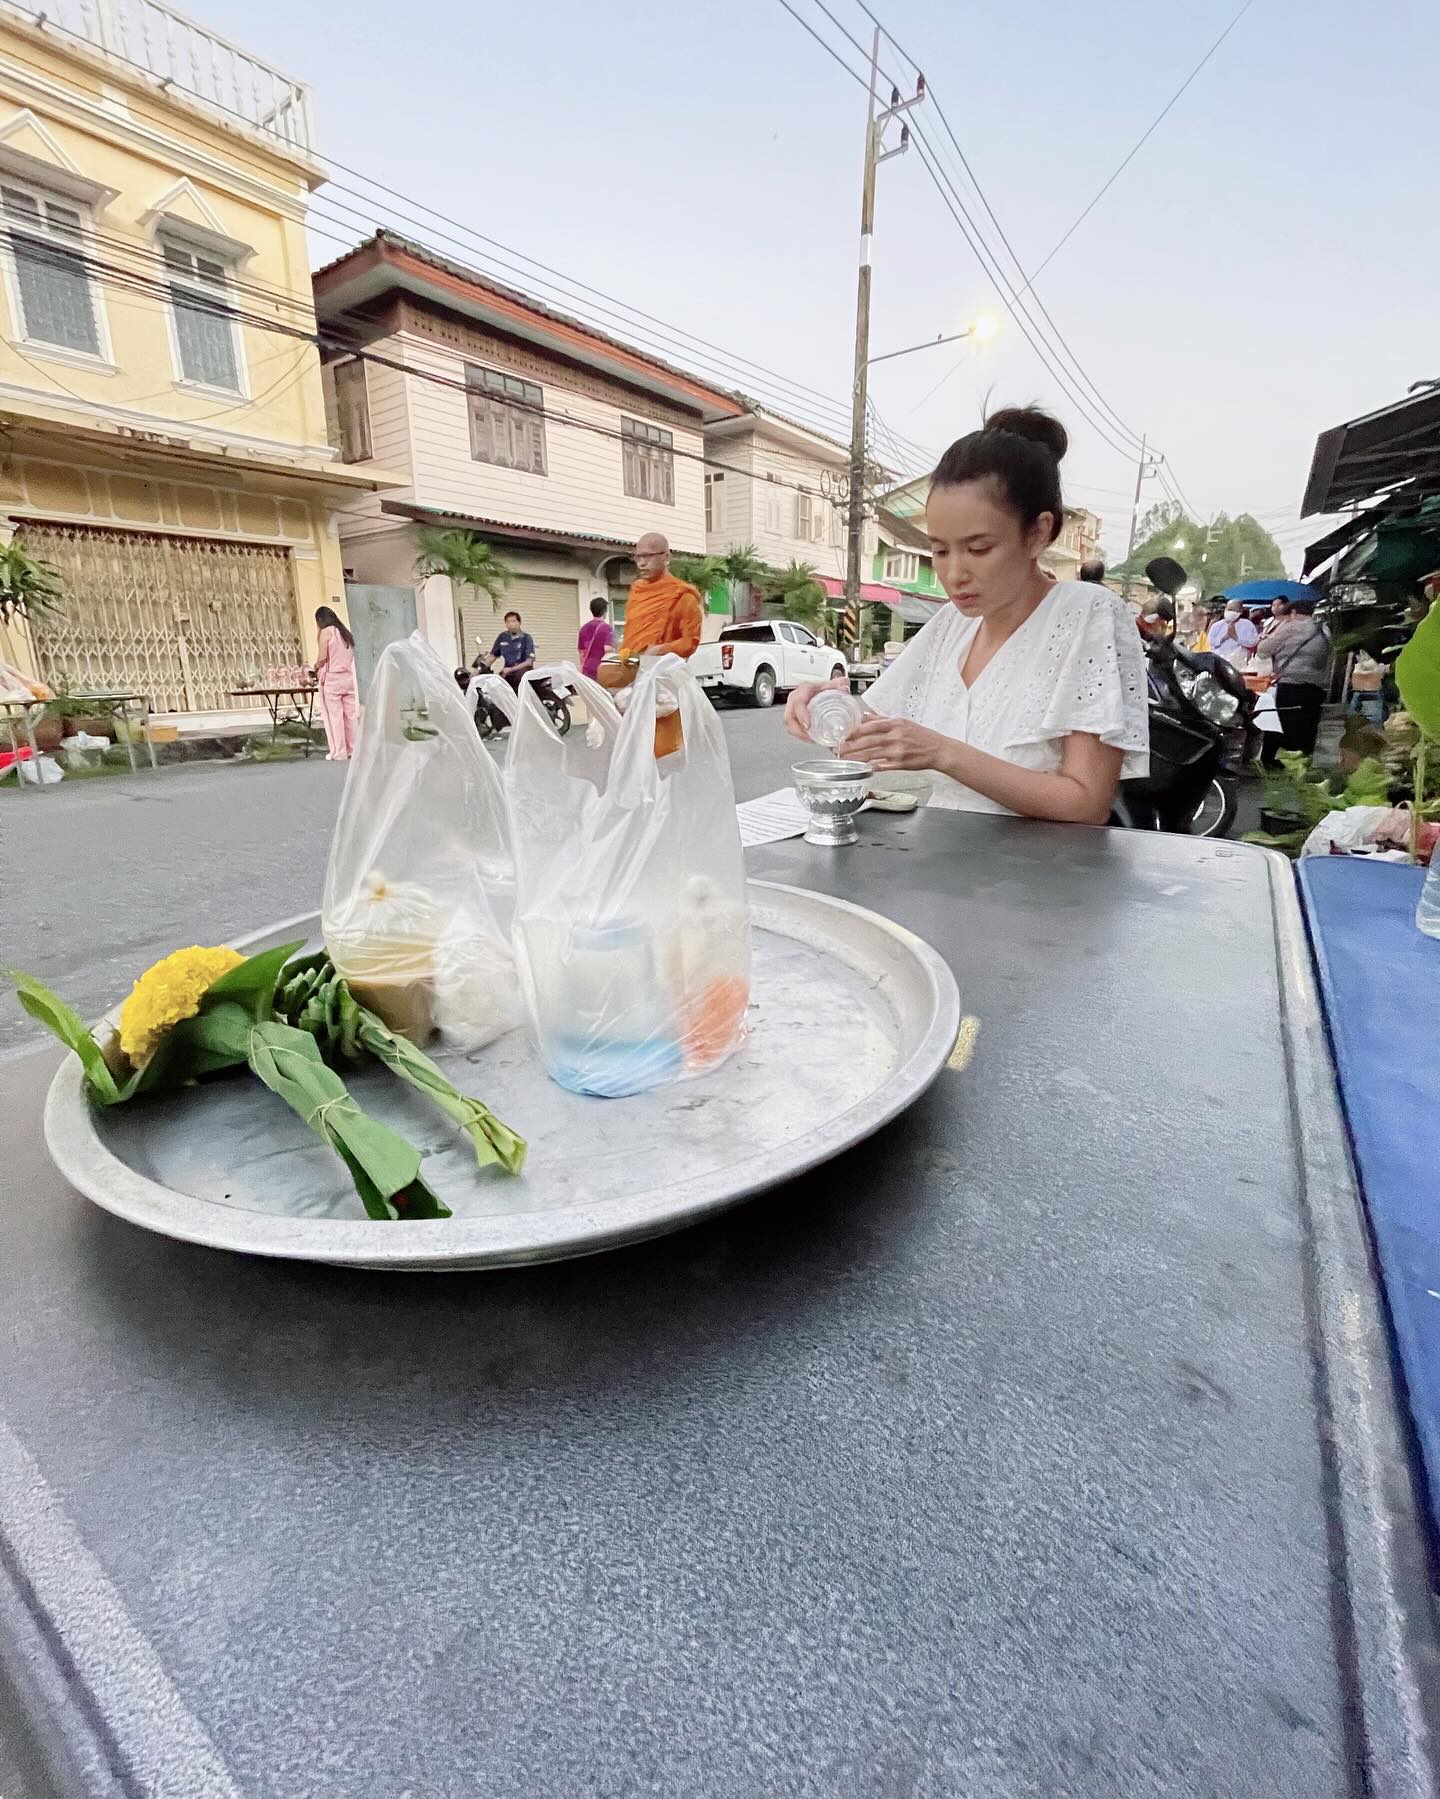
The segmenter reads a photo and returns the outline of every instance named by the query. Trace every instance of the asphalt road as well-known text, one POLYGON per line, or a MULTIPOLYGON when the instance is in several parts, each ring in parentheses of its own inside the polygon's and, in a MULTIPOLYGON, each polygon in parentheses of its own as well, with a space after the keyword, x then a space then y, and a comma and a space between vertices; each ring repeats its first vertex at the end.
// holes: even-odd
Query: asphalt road
MULTIPOLYGON (((345 771, 319 757, 306 762, 267 765, 193 764, 146 774, 62 784, 41 794, 0 791, 0 970, 21 967, 60 993, 85 1017, 97 1016, 126 991, 136 974, 169 950, 186 944, 221 942, 319 904, 327 852, 345 771)), ((750 798, 786 784, 798 747, 784 733, 780 707, 764 712, 726 706, 722 711, 738 799, 750 798)), ((6 991, 0 991, 0 1055, 43 1035, 6 991)))
MULTIPOLYGON (((137 775, 62 784, 41 794, 0 791, 0 970, 21 967, 60 993, 86 1017, 97 1016, 126 991, 136 974, 169 950, 189 943, 220 943, 290 915, 317 908, 344 770, 319 758, 306 762, 264 765, 194 764, 137 775)), ((779 706, 765 712, 726 705, 721 707, 737 797, 744 800, 785 785, 800 747, 785 735, 779 706)), ((0 986, 0 1055, 36 1041, 42 1033, 0 986)), ((1246 782, 1235 834, 1256 827, 1257 787, 1246 782)))

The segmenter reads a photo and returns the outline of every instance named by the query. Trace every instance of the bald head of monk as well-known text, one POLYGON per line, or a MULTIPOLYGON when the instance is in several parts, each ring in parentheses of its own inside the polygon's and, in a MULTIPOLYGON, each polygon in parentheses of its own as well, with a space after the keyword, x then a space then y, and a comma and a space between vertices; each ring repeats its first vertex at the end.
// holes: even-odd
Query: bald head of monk
POLYGON ((663 575, 668 571, 671 551, 667 540, 661 533, 647 533, 641 536, 637 544, 634 558, 641 580, 650 579, 663 575))

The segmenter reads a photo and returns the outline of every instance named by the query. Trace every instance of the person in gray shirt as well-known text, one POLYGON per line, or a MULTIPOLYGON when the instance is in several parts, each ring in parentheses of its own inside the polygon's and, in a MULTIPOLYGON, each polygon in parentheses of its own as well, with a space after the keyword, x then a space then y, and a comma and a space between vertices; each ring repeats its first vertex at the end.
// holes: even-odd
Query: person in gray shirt
POLYGON ((1308 756, 1314 752, 1329 675, 1331 648, 1329 633, 1314 616, 1314 601, 1298 601, 1267 629, 1259 647, 1261 654, 1270 656, 1274 675, 1276 706, 1282 729, 1279 735, 1267 732, 1261 762, 1273 767, 1281 749, 1298 751, 1308 756))

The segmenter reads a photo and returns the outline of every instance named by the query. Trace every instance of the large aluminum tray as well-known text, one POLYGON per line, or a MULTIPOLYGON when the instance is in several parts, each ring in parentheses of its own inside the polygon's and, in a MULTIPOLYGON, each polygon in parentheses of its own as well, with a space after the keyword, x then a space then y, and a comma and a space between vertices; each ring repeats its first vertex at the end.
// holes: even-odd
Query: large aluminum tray
MULTIPOLYGON (((624 1100, 591 1099, 560 1090, 545 1074, 526 1032, 519 1030, 470 1057, 434 1054, 459 1089, 476 1093, 529 1141, 526 1171, 518 1178, 476 1169, 470 1149, 441 1116, 383 1069, 371 1066, 346 1078, 364 1109, 395 1126, 425 1152, 425 1176, 456 1214, 450 1220, 383 1222, 367 1220, 339 1161, 274 1095, 243 1074, 176 1095, 110 1110, 91 1105, 77 1058, 67 1056, 51 1086, 45 1110, 46 1143, 60 1172, 89 1199, 132 1222, 181 1239, 248 1253, 371 1267, 446 1270, 550 1260, 587 1254, 673 1230, 810 1169, 874 1133, 926 1090, 952 1050, 960 1021, 959 993, 947 964, 920 938, 872 912, 810 891, 751 881, 754 975, 746 1044, 713 1074, 624 1100)), ((257 934, 241 946, 251 951, 316 933, 313 914, 257 934)))

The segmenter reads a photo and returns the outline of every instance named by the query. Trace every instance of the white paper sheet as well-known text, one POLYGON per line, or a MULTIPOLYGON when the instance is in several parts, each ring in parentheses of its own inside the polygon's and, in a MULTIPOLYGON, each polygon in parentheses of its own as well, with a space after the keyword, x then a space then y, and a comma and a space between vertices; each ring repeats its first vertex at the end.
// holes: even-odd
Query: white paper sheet
POLYGON ((736 810, 743 848, 780 841, 803 834, 809 822, 809 817, 793 789, 783 788, 766 795, 738 804, 736 810))

